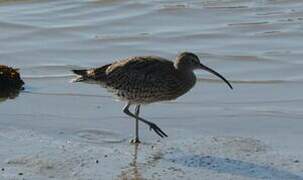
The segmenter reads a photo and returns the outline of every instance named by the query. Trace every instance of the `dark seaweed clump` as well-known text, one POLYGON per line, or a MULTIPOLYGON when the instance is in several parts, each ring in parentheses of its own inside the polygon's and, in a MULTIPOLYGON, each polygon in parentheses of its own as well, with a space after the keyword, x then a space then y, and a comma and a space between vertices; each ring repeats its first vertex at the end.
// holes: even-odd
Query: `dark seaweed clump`
POLYGON ((22 80, 18 71, 18 69, 11 68, 4 65, 0 65, 0 98, 8 98, 12 99, 18 96, 20 91, 23 90, 24 81, 22 80))

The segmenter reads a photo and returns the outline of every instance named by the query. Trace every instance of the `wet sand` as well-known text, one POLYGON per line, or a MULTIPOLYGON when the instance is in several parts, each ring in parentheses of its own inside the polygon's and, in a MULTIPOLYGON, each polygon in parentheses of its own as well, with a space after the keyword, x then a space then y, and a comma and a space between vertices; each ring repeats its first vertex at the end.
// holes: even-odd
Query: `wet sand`
POLYGON ((52 1, 19 0, 15 1, 0 1, 0 64, 5 64, 19 68, 26 84, 25 89, 17 98, 0 102, 0 179, 125 179, 294 179, 299 180, 303 179, 303 133, 302 110, 303 104, 302 43, 303 3, 297 0, 285 1, 180 1, 176 2, 164 1, 106 1, 72 0, 52 1), (173 59, 177 53, 186 50, 197 53, 204 63, 221 73, 233 83, 234 91, 229 90, 224 83, 209 74, 199 71, 197 85, 187 94, 176 101, 152 104, 143 107, 142 116, 158 124, 168 135, 167 139, 161 139, 142 124, 140 130, 142 144, 137 147, 128 143, 133 131, 133 122, 121 110, 124 104, 113 100, 105 90, 96 85, 68 83, 75 76, 69 71, 74 68, 83 68, 103 65, 117 59, 133 55, 157 55, 173 59))

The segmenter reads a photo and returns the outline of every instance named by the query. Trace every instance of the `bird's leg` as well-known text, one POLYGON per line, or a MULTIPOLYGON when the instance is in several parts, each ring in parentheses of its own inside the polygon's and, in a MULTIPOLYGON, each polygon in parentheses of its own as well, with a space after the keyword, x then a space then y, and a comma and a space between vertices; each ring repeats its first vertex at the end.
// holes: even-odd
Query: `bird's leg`
POLYGON ((123 112, 129 116, 130 116, 148 125, 149 125, 150 129, 155 131, 159 136, 163 138, 163 137, 167 137, 167 135, 155 124, 142 118, 137 115, 134 114, 129 111, 129 108, 131 104, 128 102, 123 109, 123 112))
MULTIPOLYGON (((137 144, 137 143, 141 143, 139 139, 139 122, 138 118, 137 119, 136 117, 135 124, 135 137, 132 139, 131 139, 130 143, 137 144)), ((140 112, 140 105, 136 105, 135 108, 135 115, 138 117, 140 112)))

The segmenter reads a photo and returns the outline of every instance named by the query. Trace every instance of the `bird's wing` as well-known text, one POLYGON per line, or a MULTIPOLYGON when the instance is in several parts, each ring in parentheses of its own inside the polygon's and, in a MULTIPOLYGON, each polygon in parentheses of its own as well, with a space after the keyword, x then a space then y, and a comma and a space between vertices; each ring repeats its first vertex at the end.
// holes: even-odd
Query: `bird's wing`
POLYGON ((121 90, 132 91, 136 89, 147 90, 152 91, 152 89, 156 91, 168 91, 178 87, 180 82, 175 74, 175 69, 172 62, 168 60, 162 58, 150 56, 144 57, 135 57, 118 62, 114 63, 106 69, 107 79, 107 85, 113 88, 121 90))

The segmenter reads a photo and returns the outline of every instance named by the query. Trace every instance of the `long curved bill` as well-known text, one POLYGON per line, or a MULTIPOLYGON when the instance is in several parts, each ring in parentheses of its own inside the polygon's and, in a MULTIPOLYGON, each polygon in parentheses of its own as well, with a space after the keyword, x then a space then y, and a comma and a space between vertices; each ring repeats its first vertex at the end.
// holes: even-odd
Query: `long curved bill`
POLYGON ((201 69, 202 69, 211 73, 222 79, 225 83, 227 83, 230 88, 233 89, 232 85, 221 75, 217 72, 206 66, 202 64, 200 64, 201 69))

